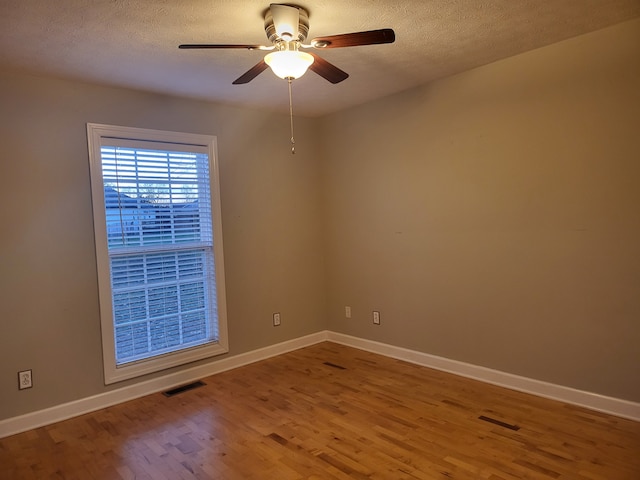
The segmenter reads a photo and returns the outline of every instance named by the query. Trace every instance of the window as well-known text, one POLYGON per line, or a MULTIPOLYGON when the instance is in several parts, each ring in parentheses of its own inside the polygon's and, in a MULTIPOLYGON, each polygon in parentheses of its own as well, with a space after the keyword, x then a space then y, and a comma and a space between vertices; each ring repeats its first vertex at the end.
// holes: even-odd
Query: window
POLYGON ((211 356, 227 352, 226 316, 218 176, 215 152, 215 137, 93 124, 87 124, 98 273, 105 380, 107 384, 211 356))

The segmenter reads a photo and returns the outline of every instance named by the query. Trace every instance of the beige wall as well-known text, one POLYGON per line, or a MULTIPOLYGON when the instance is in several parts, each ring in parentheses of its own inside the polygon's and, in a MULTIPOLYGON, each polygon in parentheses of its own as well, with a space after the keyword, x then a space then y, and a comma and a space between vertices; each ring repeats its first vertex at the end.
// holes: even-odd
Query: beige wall
POLYGON ((580 389, 640 402, 640 79, 640 21, 635 21, 521 55, 366 105, 323 118, 325 199, 327 235, 329 326, 331 330, 580 389), (382 325, 373 326, 370 311, 381 310, 382 325), (352 306, 353 319, 344 318, 344 305, 352 306))
MULTIPOLYGON (((220 167, 230 350, 233 355, 326 329, 320 215, 320 201, 315 120, 296 119, 297 155, 289 154, 289 117, 131 91, 0 72, 0 273, 0 420, 104 392, 96 272, 85 124, 91 122, 217 135, 220 167), (17 371, 33 368, 34 389, 17 391, 17 371), (273 328, 271 316, 274 311, 282 312, 282 326, 273 328)), ((117 388, 135 381, 111 386, 117 388)))

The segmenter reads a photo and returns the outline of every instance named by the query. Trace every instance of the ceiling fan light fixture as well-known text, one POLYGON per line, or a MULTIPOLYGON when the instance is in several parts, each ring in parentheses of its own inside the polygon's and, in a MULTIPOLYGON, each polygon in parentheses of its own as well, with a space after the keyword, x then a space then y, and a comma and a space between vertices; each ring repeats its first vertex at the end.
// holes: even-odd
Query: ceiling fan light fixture
POLYGON ((304 74, 314 61, 314 57, 308 53, 295 50, 282 50, 267 54, 264 59, 266 63, 278 77, 285 79, 295 79, 300 78, 304 74))

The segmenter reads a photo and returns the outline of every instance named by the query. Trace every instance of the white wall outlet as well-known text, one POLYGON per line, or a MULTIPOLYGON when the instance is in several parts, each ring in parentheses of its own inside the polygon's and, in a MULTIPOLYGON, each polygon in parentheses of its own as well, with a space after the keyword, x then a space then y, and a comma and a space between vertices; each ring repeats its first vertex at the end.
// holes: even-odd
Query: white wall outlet
POLYGON ((31 388, 33 386, 32 379, 32 370, 24 370, 26 371, 22 371, 18 372, 18 386, 19 390, 31 388))
POLYGON ((279 326, 281 323, 281 314, 279 313, 274 313, 273 316, 273 326, 279 326))
POLYGON ((380 312, 378 311, 373 311, 373 323, 377 325, 380 325, 380 312))
POLYGON ((349 306, 345 306, 345 317, 347 318, 351 318, 351 307, 349 306))

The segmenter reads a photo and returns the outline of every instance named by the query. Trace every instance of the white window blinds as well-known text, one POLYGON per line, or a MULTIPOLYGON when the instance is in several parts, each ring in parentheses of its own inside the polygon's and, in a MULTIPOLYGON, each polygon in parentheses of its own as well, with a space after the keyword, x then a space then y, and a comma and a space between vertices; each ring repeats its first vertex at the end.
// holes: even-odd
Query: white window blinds
POLYGON ((216 340, 209 312, 215 313, 215 290, 206 286, 215 284, 208 165, 207 154, 153 149, 140 149, 107 145, 101 148, 108 244, 110 261, 116 348, 116 360, 118 364, 182 348, 216 340))

